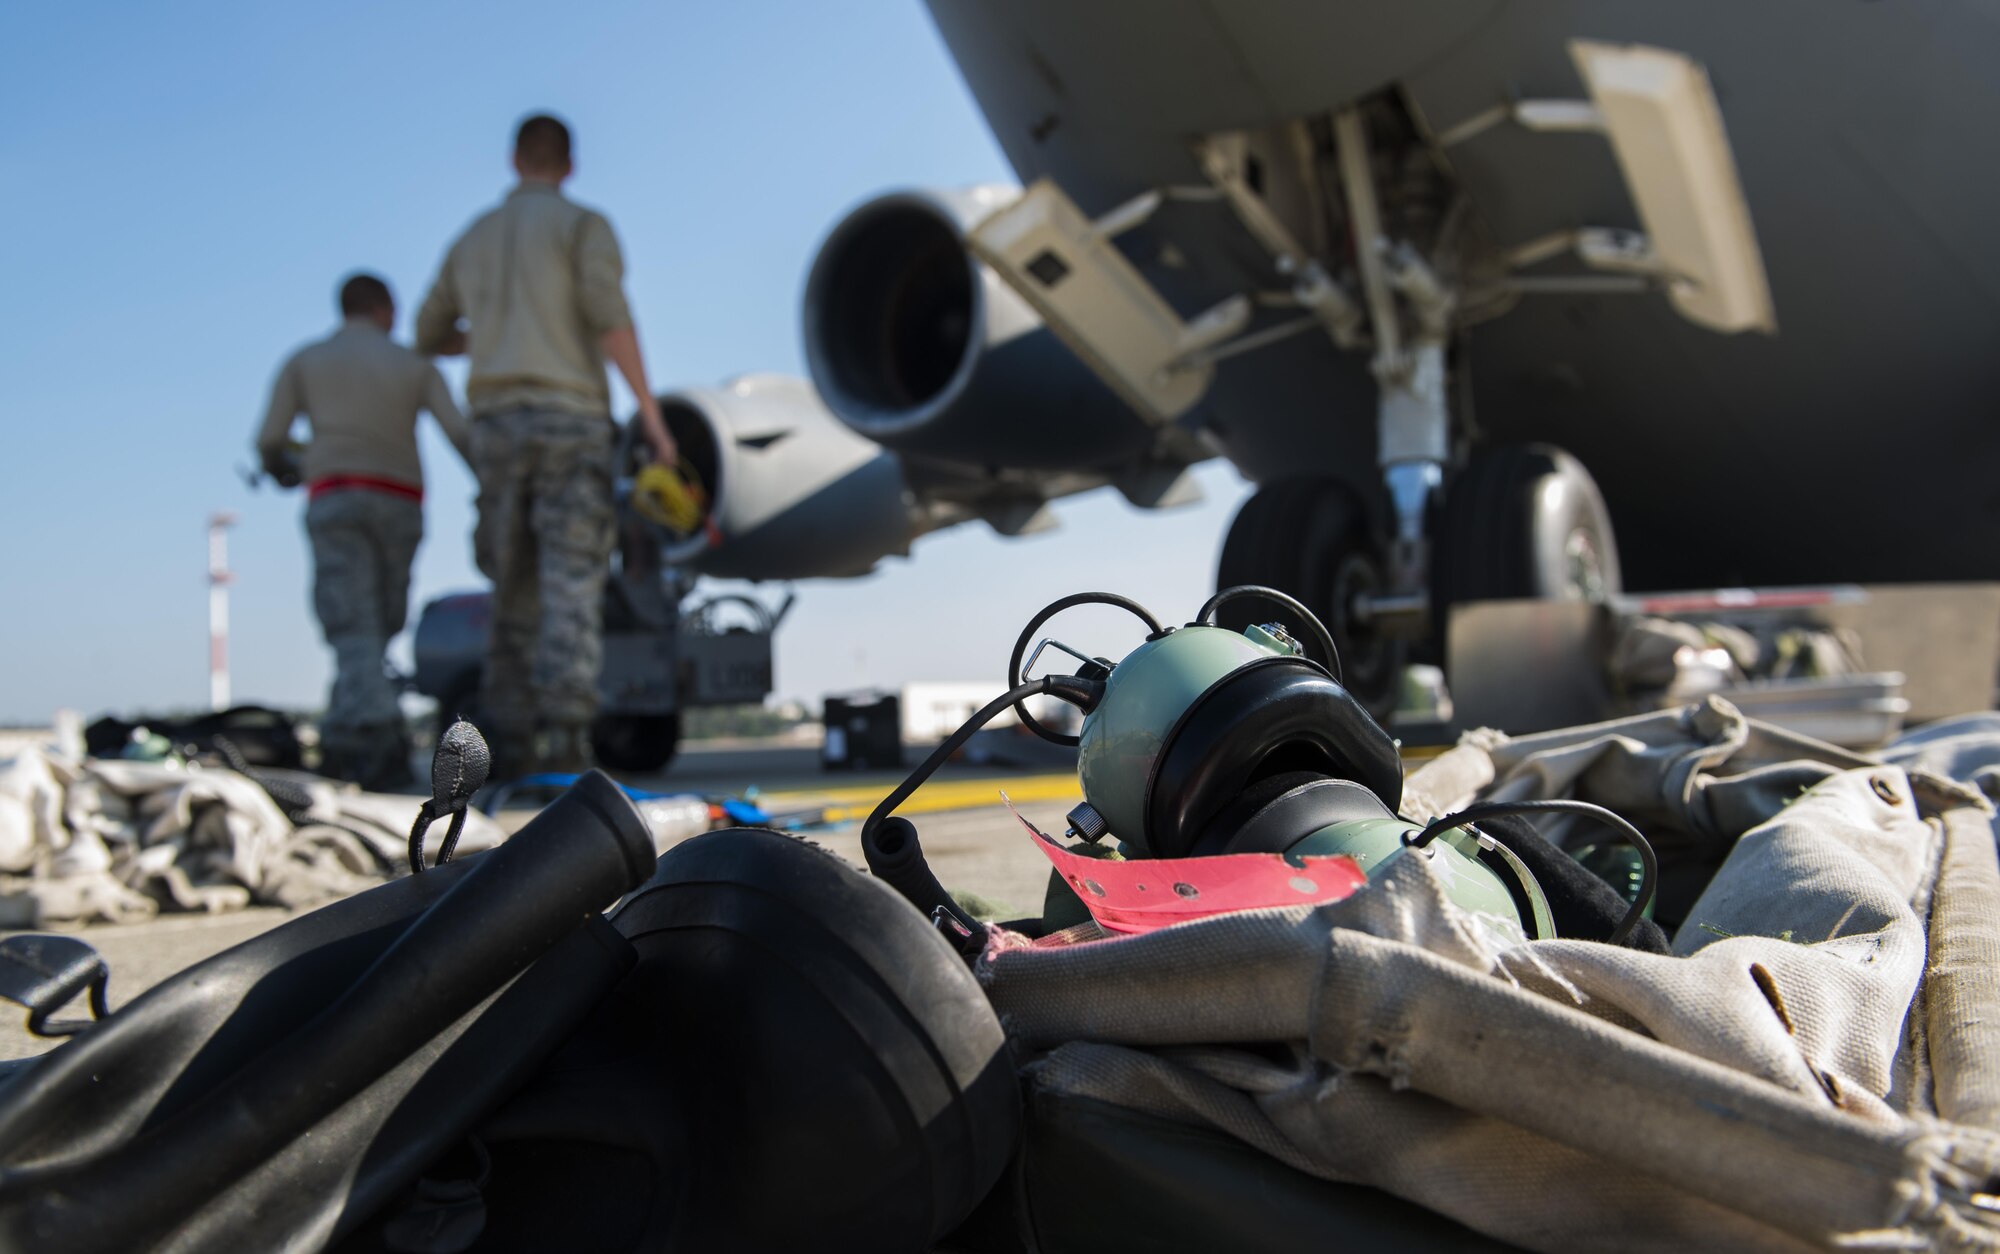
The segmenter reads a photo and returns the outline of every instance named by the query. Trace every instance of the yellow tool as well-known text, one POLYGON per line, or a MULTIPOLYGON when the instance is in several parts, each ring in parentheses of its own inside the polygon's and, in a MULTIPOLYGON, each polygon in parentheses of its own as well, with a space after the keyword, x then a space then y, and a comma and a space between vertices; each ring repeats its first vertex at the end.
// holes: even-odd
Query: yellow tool
POLYGON ((649 463, 636 472, 631 502, 640 515, 679 536, 691 535, 700 527, 708 506, 707 496, 692 468, 683 461, 671 467, 661 463, 649 463))

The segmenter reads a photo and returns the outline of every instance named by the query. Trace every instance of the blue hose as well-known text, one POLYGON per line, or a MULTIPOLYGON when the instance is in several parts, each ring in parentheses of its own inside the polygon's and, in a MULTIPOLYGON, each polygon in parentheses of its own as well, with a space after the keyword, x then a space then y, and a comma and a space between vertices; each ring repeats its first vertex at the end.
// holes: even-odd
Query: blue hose
MULTIPOLYGON (((490 817, 516 793, 544 789, 558 792, 572 786, 581 776, 567 773, 537 773, 494 787, 479 807, 482 813, 490 817)), ((769 826, 773 816, 754 803, 729 797, 717 803, 731 823, 740 826, 769 826)), ((632 802, 699 797, 696 793, 667 793, 638 789, 621 783, 616 786, 632 802)))

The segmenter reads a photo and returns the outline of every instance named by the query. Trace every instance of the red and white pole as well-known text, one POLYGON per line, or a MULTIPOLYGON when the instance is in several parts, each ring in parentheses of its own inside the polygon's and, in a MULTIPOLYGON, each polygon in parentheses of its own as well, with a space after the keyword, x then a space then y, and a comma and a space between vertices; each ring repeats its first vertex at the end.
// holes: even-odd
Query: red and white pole
POLYGON ((209 655, 209 693, 212 710, 227 709, 232 701, 228 660, 228 588, 233 578, 228 568, 226 532, 236 521, 234 514, 220 512, 210 515, 208 525, 210 650, 209 655))

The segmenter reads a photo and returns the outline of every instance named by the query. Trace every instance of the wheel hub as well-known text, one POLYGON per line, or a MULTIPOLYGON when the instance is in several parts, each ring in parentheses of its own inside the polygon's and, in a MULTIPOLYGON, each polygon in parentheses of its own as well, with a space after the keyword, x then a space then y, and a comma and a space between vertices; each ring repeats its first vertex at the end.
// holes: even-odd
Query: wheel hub
POLYGON ((1389 643, 1373 624, 1364 607, 1382 585, 1381 575, 1372 559, 1364 553, 1348 552, 1336 565, 1332 582, 1330 629, 1340 650, 1350 688, 1369 690, 1380 675, 1390 652, 1389 643))
POLYGON ((1566 599, 1579 599, 1592 602, 1602 602, 1609 598, 1602 560, 1596 539, 1589 529, 1580 526, 1571 529, 1565 539, 1563 551, 1563 594, 1566 599))

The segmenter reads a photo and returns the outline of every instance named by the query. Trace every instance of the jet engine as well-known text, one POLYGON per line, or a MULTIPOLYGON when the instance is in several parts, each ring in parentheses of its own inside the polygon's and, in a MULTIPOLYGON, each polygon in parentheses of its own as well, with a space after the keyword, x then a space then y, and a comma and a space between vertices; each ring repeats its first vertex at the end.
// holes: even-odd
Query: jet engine
POLYGON ((1102 469, 1139 461, 1154 445, 1156 434, 1045 325, 1040 315, 967 247, 967 230, 1020 196, 1015 188, 987 186, 960 191, 911 191, 885 195, 859 206, 834 228, 811 267, 804 298, 804 343, 813 381, 831 412, 854 431, 900 452, 977 466, 1029 469, 1102 469))
POLYGON ((741 377, 715 389, 690 389, 661 397, 662 413, 681 450, 708 493, 708 515, 693 536, 667 544, 663 556, 671 564, 706 575, 756 580, 854 576, 866 573, 885 555, 906 555, 911 541, 942 522, 911 493, 898 458, 838 423, 804 380, 774 374, 741 377))

